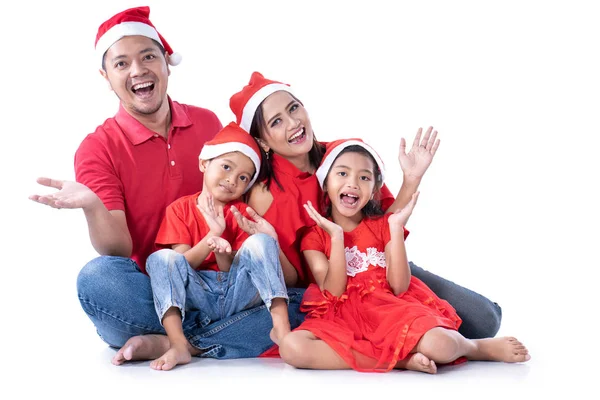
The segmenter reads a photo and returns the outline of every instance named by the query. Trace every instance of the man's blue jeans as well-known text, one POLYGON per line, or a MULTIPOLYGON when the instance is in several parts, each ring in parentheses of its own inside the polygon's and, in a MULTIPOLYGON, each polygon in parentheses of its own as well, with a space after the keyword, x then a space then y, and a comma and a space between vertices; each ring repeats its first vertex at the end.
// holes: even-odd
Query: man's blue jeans
MULTIPOLYGON (((77 282, 78 295, 83 308, 94 324, 100 337, 110 346, 121 347, 132 336, 156 333, 165 334, 155 310, 151 285, 149 277, 141 272, 133 260, 121 257, 101 256, 88 263, 80 272, 77 282)), ((272 322, 270 315, 264 304, 238 313, 218 321, 208 321, 196 310, 188 310, 183 326, 186 336, 192 345, 205 351, 200 356, 223 359, 257 357, 273 345, 269 338, 272 322)), ((502 314, 499 306, 477 293, 430 273, 410 262, 412 274, 423 281, 440 297, 450 302, 464 321, 459 331, 468 338, 493 337, 499 329, 502 314)), ((288 288, 289 304, 288 308, 292 330, 304 320, 304 314, 298 310, 305 289, 288 288)))

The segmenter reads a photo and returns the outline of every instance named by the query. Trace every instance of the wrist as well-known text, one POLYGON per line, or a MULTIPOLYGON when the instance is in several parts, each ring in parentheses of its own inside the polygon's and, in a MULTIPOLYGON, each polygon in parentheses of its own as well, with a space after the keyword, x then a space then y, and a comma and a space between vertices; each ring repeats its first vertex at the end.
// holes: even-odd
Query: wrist
POLYGON ((417 191, 416 190, 420 184, 423 176, 421 175, 422 176, 411 175, 409 172, 408 174, 404 174, 403 177, 402 188, 412 189, 413 191, 417 191))

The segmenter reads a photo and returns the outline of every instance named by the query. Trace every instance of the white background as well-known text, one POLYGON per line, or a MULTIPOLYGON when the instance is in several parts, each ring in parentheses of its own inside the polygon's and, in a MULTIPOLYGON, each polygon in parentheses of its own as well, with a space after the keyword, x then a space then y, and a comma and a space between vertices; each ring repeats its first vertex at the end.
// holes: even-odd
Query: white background
POLYGON ((1 57, 0 70, 2 153, 2 277, 0 281, 3 355, 0 390, 11 391, 10 399, 53 394, 62 398, 155 397, 167 395, 198 398, 237 395, 283 398, 443 396, 453 398, 523 398, 542 393, 580 393, 590 388, 598 356, 598 336, 590 327, 598 321, 597 290, 598 272, 598 163, 600 91, 599 62, 600 15, 594 1, 422 1, 416 2, 354 1, 190 1, 149 1, 152 22, 183 58, 182 65, 172 68, 168 91, 174 100, 210 108, 226 125, 233 117, 228 106, 229 97, 247 83, 252 71, 261 71, 266 77, 292 84, 309 111, 317 138, 363 137, 379 151, 388 167, 388 185, 396 191, 402 182, 396 158, 400 136, 411 140, 418 127, 435 126, 443 142, 422 184, 420 201, 410 223, 409 258, 427 269, 481 293, 503 305, 504 321, 499 335, 515 335, 531 348, 532 360, 526 364, 469 363, 433 377, 415 373, 370 374, 298 371, 277 361, 243 360, 224 362, 201 360, 167 373, 151 371, 145 362, 119 368, 108 363, 114 352, 101 342, 79 304, 74 283, 79 269, 93 256, 82 211, 53 210, 26 199, 30 194, 46 192, 34 183, 38 175, 73 180, 73 155, 82 139, 117 110, 117 100, 97 71, 100 65, 93 48, 98 25, 115 13, 143 3, 122 0, 94 2, 37 1, 4 3, 0 8, 1 57))

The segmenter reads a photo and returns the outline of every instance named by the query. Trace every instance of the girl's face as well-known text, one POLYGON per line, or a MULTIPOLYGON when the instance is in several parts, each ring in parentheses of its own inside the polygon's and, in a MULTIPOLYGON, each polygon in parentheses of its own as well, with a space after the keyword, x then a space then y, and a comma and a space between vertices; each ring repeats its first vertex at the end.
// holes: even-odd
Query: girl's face
POLYGON ((310 120, 305 108, 286 91, 279 91, 272 94, 265 99, 262 104, 262 110, 265 122, 259 142, 265 151, 271 150, 281 156, 287 159, 292 159, 300 157, 307 157, 313 145, 314 137, 310 120))
POLYGON ((366 155, 354 152, 347 152, 339 156, 333 164, 328 174, 324 189, 329 197, 332 207, 332 216, 334 220, 339 216, 348 217, 353 217, 357 215, 362 218, 361 210, 373 197, 376 183, 375 166, 372 160, 366 155))

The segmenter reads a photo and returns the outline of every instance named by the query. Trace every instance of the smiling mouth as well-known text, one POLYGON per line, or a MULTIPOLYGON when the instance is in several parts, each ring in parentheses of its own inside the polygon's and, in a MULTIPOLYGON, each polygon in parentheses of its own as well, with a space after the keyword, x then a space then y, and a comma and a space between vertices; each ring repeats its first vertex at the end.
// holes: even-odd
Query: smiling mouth
POLYGON ((300 142, 306 137, 305 128, 302 128, 301 130, 288 139, 288 143, 293 144, 300 142))
POLYGON ((155 86, 153 82, 145 82, 147 83, 143 83, 137 84, 132 86, 132 92, 136 95, 142 97, 147 97, 151 95, 153 91, 155 86))
POLYGON ((340 201, 343 205, 351 207, 353 207, 357 205, 359 201, 359 197, 356 195, 352 194, 342 193, 340 196, 340 201))

